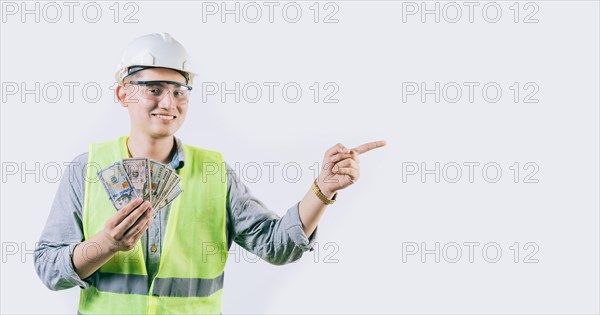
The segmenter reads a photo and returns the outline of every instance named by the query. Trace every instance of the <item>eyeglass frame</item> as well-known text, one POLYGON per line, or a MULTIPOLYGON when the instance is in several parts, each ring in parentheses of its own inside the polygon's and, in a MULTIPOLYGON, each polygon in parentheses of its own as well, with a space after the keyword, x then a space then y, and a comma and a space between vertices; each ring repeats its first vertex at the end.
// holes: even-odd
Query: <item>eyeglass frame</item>
MULTIPOLYGON (((149 81, 133 81, 123 82, 123 85, 129 84, 138 85, 142 85, 146 86, 154 84, 156 85, 160 85, 160 83, 171 84, 169 85, 174 85, 181 89, 182 87, 186 89, 184 90, 190 91, 192 90, 192 86, 180 83, 180 82, 164 80, 151 80, 149 81)), ((173 92, 169 89, 166 89, 169 91, 158 101, 162 101, 166 95, 167 94, 173 92)))

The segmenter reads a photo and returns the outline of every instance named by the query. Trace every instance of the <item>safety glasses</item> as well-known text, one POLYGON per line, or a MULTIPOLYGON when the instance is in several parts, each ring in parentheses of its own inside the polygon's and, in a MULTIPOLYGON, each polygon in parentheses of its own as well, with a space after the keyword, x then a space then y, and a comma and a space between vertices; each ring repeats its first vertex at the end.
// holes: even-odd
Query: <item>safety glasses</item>
POLYGON ((138 92, 140 96, 146 99, 159 102, 169 93, 173 94, 173 98, 176 102, 181 103, 188 101, 192 87, 175 81, 157 80, 152 81, 133 81, 125 82, 124 85, 129 84, 138 86, 139 88, 138 92))

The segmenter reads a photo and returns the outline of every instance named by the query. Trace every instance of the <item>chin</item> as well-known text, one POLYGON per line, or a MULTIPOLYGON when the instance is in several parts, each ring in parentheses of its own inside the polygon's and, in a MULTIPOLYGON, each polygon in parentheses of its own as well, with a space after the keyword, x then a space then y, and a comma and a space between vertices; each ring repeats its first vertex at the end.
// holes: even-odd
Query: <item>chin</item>
POLYGON ((151 137, 157 139, 173 136, 177 130, 178 129, 174 129, 172 130, 158 130, 150 131, 149 133, 151 137))

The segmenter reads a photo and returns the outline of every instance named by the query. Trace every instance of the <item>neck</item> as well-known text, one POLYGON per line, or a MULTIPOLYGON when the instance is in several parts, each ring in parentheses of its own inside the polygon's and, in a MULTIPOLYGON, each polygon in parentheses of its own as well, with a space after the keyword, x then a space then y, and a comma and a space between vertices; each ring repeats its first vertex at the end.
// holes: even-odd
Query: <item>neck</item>
POLYGON ((155 139, 147 136, 141 136, 132 132, 131 132, 127 142, 128 149, 132 157, 145 157, 166 164, 170 162, 172 157, 172 152, 175 145, 175 140, 173 136, 155 139))

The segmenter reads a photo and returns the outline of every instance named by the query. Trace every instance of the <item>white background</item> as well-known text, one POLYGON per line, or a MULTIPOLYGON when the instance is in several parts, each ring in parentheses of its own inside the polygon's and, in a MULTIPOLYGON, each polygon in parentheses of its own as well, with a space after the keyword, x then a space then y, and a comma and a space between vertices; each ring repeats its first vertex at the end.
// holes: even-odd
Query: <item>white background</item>
MULTIPOLYGON (((169 32, 187 48, 200 70, 185 126, 176 134, 186 143, 222 152, 228 164, 240 163, 239 173, 255 195, 280 215, 303 197, 315 175, 309 166, 321 161, 326 149, 339 142, 351 147, 373 140, 386 140, 389 145, 361 156, 361 180, 341 193, 336 204, 328 208, 320 224, 317 250, 284 267, 245 260, 239 247, 227 262, 223 313, 599 313, 599 4, 595 1, 555 1, 521 2, 518 23, 512 2, 495 2, 503 11, 497 23, 485 21, 495 16, 493 8, 482 14, 486 2, 476 2, 472 24, 463 1, 460 21, 451 23, 455 10, 440 1, 440 23, 430 14, 423 23, 419 14, 404 17, 403 2, 381 1, 339 1, 328 7, 320 3, 319 23, 314 22, 313 2, 295 2, 303 11, 298 23, 286 22, 281 9, 287 2, 277 2, 271 24, 265 5, 258 23, 249 23, 255 11, 247 11, 237 24, 234 16, 205 16, 201 2, 133 2, 127 10, 121 2, 118 23, 114 23, 114 2, 97 2, 103 14, 95 24, 93 8, 83 15, 84 2, 77 2, 70 24, 68 8, 61 1, 62 15, 55 24, 56 10, 40 2, 39 23, 34 15, 7 14, 5 1, 2 8, 1 39, 1 154, 2 166, 1 217, 2 254, 1 313, 75 313, 79 290, 49 291, 35 275, 32 251, 45 223, 57 188, 56 169, 48 166, 67 162, 86 150, 89 142, 110 139, 129 132, 128 113, 112 100, 113 72, 128 41, 150 32, 169 32), (268 102, 266 86, 260 102, 234 101, 232 94, 223 103, 218 94, 202 102, 202 82, 225 82, 230 90, 236 82, 278 82, 273 103, 268 102), (461 100, 454 103, 428 95, 424 103, 417 93, 402 101, 403 82, 425 82, 428 89, 454 81, 463 87, 461 100), (462 178, 453 184, 453 167, 436 184, 434 175, 427 175, 423 183, 419 173, 403 180, 403 162, 434 169, 437 161, 443 166, 462 165, 462 178), (313 101, 313 82, 336 84, 338 103, 324 103, 322 98, 333 90, 322 91, 318 102, 313 101), (436 242, 449 248, 436 264, 435 255, 407 255, 407 243, 434 250, 436 242), (281 85, 296 81, 303 90, 301 100, 293 104, 282 97, 281 85), (500 101, 491 104, 482 97, 482 85, 494 81, 503 89, 500 101), (280 162, 270 183, 266 166, 258 180, 254 169, 240 170, 250 163, 280 162), (102 87, 102 97, 97 102, 85 101, 81 87, 90 81, 102 87), (480 171, 487 163, 498 163, 503 175, 496 183, 487 182, 480 171), (285 163, 298 163, 304 170, 296 183, 281 174, 285 163), (14 96, 5 89, 12 84, 32 89, 40 82, 40 101, 19 91, 14 96), (528 81, 537 86, 536 103, 523 103, 528 81), (485 260, 496 257, 494 249, 482 254, 484 244, 497 244, 503 251, 495 264, 485 260), (62 87, 62 98, 53 104, 54 90, 41 91, 53 82, 62 87), (478 82, 473 102, 469 102, 465 82, 478 82), (477 162, 473 183, 469 181, 465 162, 477 162), (66 82, 77 82, 73 101, 68 100, 66 82), (461 244, 462 256, 453 264, 455 254, 447 244, 461 244), (479 242, 471 263, 465 242, 479 242), (523 169, 527 162, 539 167, 529 183, 523 182, 533 169, 523 169), (522 90, 516 103, 510 87, 518 81, 522 90), (335 6, 337 23, 322 23, 335 6), (135 7, 137 23, 122 22, 135 7), (511 166, 517 161, 521 170, 515 184, 511 166), (535 24, 522 22, 537 8, 535 24), (7 174, 6 166, 19 165, 17 174, 7 174), (23 173, 23 168, 34 169, 41 179, 23 173), (514 242, 519 242, 519 258, 515 261, 514 242)), ((292 8, 285 17, 295 17, 292 8)))

